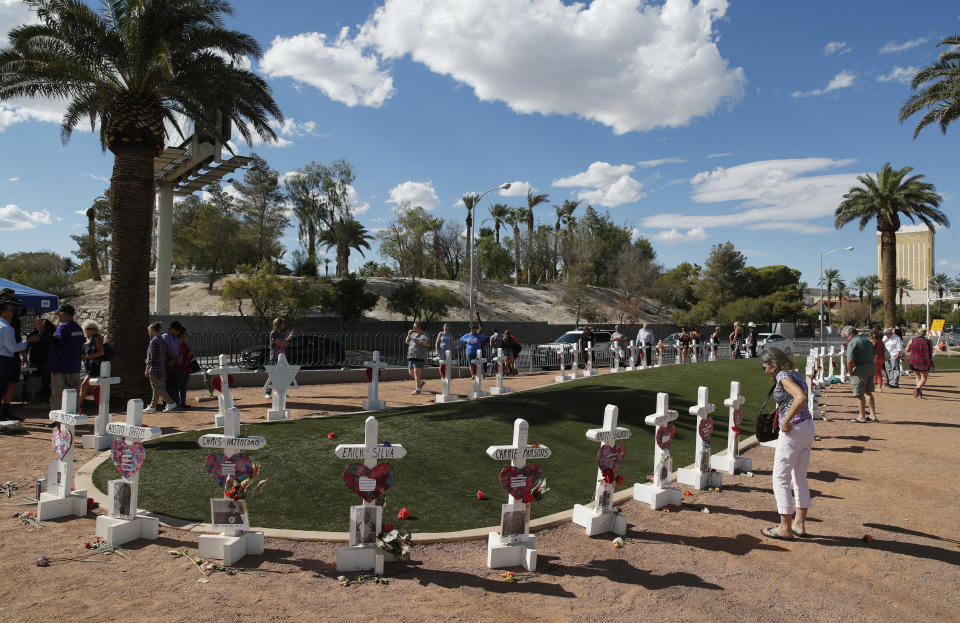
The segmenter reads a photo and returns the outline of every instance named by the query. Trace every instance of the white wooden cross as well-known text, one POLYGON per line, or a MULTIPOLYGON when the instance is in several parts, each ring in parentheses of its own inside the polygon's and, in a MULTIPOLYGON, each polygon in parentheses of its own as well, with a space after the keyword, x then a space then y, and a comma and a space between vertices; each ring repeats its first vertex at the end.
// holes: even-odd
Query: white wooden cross
MULTIPOLYGON (((590 429, 586 432, 586 438, 599 442, 601 446, 615 446, 617 440, 630 438, 631 434, 630 429, 618 426, 618 407, 614 405, 606 405, 604 413, 604 420, 602 428, 590 429)), ((597 472, 598 484, 595 494, 595 509, 599 512, 609 509, 601 506, 602 493, 609 488, 612 494, 613 485, 603 481, 603 473, 598 466, 597 472)), ((611 495, 606 498, 613 499, 611 495)))
POLYGON ((690 485, 697 489, 703 489, 716 483, 717 477, 722 478, 718 472, 711 472, 711 443, 713 424, 713 420, 710 416, 716 409, 715 405, 709 402, 709 389, 701 385, 698 390, 698 402, 689 408, 689 414, 697 416, 696 427, 696 448, 695 463, 693 468, 685 468, 678 470, 678 482, 690 485), (708 435, 704 436, 705 428, 708 435))
POLYGON ((286 409, 286 396, 288 389, 299 387, 295 377, 302 367, 289 364, 284 353, 279 353, 277 364, 269 364, 264 367, 269 376, 264 386, 265 389, 271 389, 272 408, 267 411, 267 421, 290 419, 290 410, 286 409))
POLYGON ((620 358, 622 355, 622 351, 619 345, 619 342, 611 342, 610 351, 611 349, 611 373, 616 373, 620 372, 620 358))
POLYGON ((691 342, 690 351, 690 363, 697 363, 698 359, 697 358, 697 353, 699 346, 698 342, 694 340, 691 342))
MULTIPOLYGON (((614 482, 606 482, 604 471, 599 467, 599 457, 596 462, 597 466, 594 504, 592 508, 578 504, 574 508, 572 522, 584 527, 588 536, 609 532, 621 535, 626 533, 626 517, 612 511, 614 482)), ((603 428, 590 429, 585 433, 588 439, 600 442, 602 452, 607 448, 615 447, 617 440, 630 438, 631 430, 617 426, 618 408, 612 404, 605 407, 603 428)), ((612 459, 622 461, 622 455, 614 453, 612 459)))
MULTIPOLYGON (((115 422, 107 425, 107 432, 118 437, 122 437, 127 444, 136 443, 162 435, 162 430, 158 427, 143 427, 143 401, 139 399, 130 399, 127 404, 126 423, 115 422)), ((131 513, 136 515, 140 473, 139 469, 129 478, 121 476, 127 482, 131 483, 131 498, 130 505, 131 513)))
POLYGON ((625 368, 629 371, 633 371, 636 367, 636 344, 634 339, 629 342, 627 353, 628 351, 627 367, 625 368))
POLYGON ((494 395, 503 395, 510 392, 511 389, 503 385, 503 377, 505 365, 507 358, 503 353, 503 348, 497 348, 497 356, 492 361, 494 362, 496 370, 496 386, 490 389, 490 393, 494 395))
POLYGON ((828 353, 828 362, 829 360, 827 377, 829 378, 834 376, 834 366, 835 346, 830 345, 828 353))
POLYGON ((110 399, 111 385, 119 383, 122 379, 110 376, 111 370, 111 362, 105 361, 100 363, 100 373, 98 377, 90 379, 90 384, 99 387, 99 401, 98 412, 94 424, 94 431, 92 435, 84 435, 82 439, 84 448, 88 449, 103 450, 110 447, 113 440, 111 435, 105 434, 106 428, 110 421, 110 399))
POLYGON ((555 383, 561 383, 567 381, 565 366, 565 360, 567 351, 566 346, 561 346, 559 352, 558 350, 557 355, 560 371, 559 376, 555 376, 555 383))
MULTIPOLYGON (((517 417, 514 424, 513 440, 511 445, 499 445, 489 446, 486 451, 487 455, 496 460, 509 460, 514 467, 519 468, 524 467, 527 459, 539 459, 551 457, 552 452, 548 447, 542 444, 532 445, 527 444, 529 426, 526 420, 517 417)), ((508 493, 508 499, 510 503, 523 503, 520 499, 514 497, 508 493)))
POLYGON ((818 351, 817 358, 818 375, 818 379, 822 385, 825 378, 825 372, 824 359, 826 351, 826 348, 821 346, 818 351))
POLYGON ((451 402, 459 400, 460 396, 451 393, 452 373, 453 367, 458 361, 452 357, 452 350, 445 350, 445 358, 439 360, 441 377, 441 393, 435 396, 435 402, 440 403, 451 402))
POLYGON ((724 404, 729 410, 729 427, 727 435, 727 448, 724 456, 716 455, 711 457, 711 466, 726 471, 731 475, 735 474, 737 469, 741 471, 749 471, 752 464, 752 459, 739 456, 739 434, 738 430, 742 425, 743 413, 742 409, 745 399, 741 392, 741 384, 737 381, 731 381, 730 388, 730 396, 724 400, 724 404))
POLYGON ((664 349, 661 340, 656 346, 656 352, 657 362, 654 367, 661 367, 663 363, 663 351, 664 349))
MULTIPOLYGON (((50 410, 49 419, 69 431, 71 438, 75 440, 75 427, 79 424, 87 424, 88 416, 81 414, 77 411, 77 390, 69 389, 63 390, 62 399, 62 408, 58 410, 50 410)), ((56 487, 55 496, 62 498, 69 495, 73 476, 73 453, 74 443, 71 441, 69 449, 62 459, 50 462, 48 485, 48 492, 51 486, 56 487)))
POLYGON ((593 362, 595 355, 595 346, 588 343, 587 347, 584 349, 585 357, 585 369, 583 373, 583 377, 589 377, 595 375, 596 373, 593 366, 593 362))
POLYGON ((654 466, 651 483, 635 483, 634 488, 634 499, 644 502, 650 505, 652 509, 658 509, 667 505, 679 505, 681 501, 681 493, 679 489, 667 486, 674 476, 672 472, 672 462, 669 446, 675 434, 675 426, 671 423, 679 418, 677 411, 669 409, 669 397, 667 393, 661 392, 657 394, 657 411, 645 418, 645 424, 655 427, 654 466))
POLYGON ((839 368, 840 372, 839 377, 842 384, 848 381, 848 376, 846 362, 846 344, 841 344, 839 351, 839 368))
POLYGON ((579 342, 571 349, 571 381, 580 378, 579 364, 581 349, 579 342))
POLYGON ((484 365, 487 360, 483 357, 481 352, 477 351, 476 359, 470 360, 471 369, 473 380, 473 391, 468 393, 468 398, 474 399, 487 396, 488 392, 483 391, 482 386, 482 382, 484 371, 484 365))
POLYGON ((215 426, 220 427, 225 427, 225 416, 230 410, 234 409, 234 405, 229 383, 229 376, 231 373, 244 371, 241 368, 228 366, 226 354, 219 354, 219 367, 208 369, 208 374, 212 376, 219 376, 221 380, 221 385, 220 394, 218 397, 218 413, 215 417, 215 426))
POLYGON ((370 371, 370 380, 368 386, 368 399, 362 403, 363 409, 368 411, 377 410, 385 409, 385 402, 379 399, 378 393, 379 377, 381 368, 387 367, 386 363, 380 361, 379 351, 374 351, 372 361, 367 361, 363 363, 370 371))

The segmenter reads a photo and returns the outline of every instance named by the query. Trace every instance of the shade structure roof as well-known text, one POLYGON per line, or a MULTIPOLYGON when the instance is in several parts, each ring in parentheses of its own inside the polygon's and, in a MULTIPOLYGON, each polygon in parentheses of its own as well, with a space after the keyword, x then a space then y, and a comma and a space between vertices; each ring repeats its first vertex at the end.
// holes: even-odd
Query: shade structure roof
POLYGON ((0 277, 0 290, 7 288, 14 290, 16 296, 24 305, 25 309, 34 309, 44 311, 51 311, 57 309, 60 300, 56 296, 0 277))

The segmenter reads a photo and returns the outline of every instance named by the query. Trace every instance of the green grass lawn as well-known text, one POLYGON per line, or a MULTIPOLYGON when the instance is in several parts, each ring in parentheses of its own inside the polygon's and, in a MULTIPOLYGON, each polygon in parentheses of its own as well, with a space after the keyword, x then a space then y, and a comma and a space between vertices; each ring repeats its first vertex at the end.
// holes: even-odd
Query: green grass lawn
MULTIPOLYGON (((634 436, 624 441, 626 456, 621 470, 627 485, 646 481, 653 468, 653 428, 644 424, 644 417, 655 411, 656 392, 669 392, 672 406, 680 412, 676 439, 672 446, 675 468, 694 462, 695 419, 686 409, 696 402, 698 384, 709 386, 711 401, 718 406, 713 441, 714 453, 726 448, 728 412, 721 402, 729 395, 730 380, 740 380, 746 400, 743 435, 753 434, 754 416, 771 383, 753 359, 704 363, 603 376, 506 396, 420 408, 390 410, 379 414, 380 440, 404 444, 408 456, 395 462, 396 484, 386 494, 384 519, 395 518, 400 507, 408 507, 416 519, 407 525, 413 531, 448 531, 499 524, 500 507, 507 495, 499 485, 498 472, 507 463, 492 460, 484 452, 489 445, 510 444, 514 419, 522 416, 530 423, 530 443, 539 442, 552 448, 552 457, 539 461, 551 491, 532 510, 535 518, 591 501, 595 485, 597 443, 585 438, 586 429, 601 426, 605 404, 618 405, 621 425, 631 428, 634 436), (479 488, 491 499, 479 502, 474 495, 479 488)), ((294 529, 346 531, 348 523, 348 506, 361 503, 359 498, 346 488, 340 476, 350 461, 336 459, 333 448, 339 443, 362 443, 365 414, 267 424, 244 425, 241 434, 266 437, 266 448, 250 453, 269 481, 263 493, 248 500, 252 525, 294 529)), ((139 502, 142 508, 189 520, 209 521, 209 499, 222 493, 203 468, 209 451, 196 446, 200 431, 176 435, 147 443, 147 459, 141 471, 139 502)), ((95 485, 105 492, 107 480, 120 477, 109 460, 94 472, 95 485)))

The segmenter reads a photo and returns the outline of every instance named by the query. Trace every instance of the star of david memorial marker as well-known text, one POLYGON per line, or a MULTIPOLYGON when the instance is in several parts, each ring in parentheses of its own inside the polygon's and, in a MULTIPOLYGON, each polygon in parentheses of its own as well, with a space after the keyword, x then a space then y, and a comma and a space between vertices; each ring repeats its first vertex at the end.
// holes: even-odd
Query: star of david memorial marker
POLYGON ((271 390, 271 407, 267 412, 266 419, 270 421, 289 420, 291 416, 290 410, 286 408, 287 391, 299 387, 295 377, 302 367, 289 364, 284 353, 279 353, 277 364, 269 364, 264 367, 269 376, 263 388, 271 390))

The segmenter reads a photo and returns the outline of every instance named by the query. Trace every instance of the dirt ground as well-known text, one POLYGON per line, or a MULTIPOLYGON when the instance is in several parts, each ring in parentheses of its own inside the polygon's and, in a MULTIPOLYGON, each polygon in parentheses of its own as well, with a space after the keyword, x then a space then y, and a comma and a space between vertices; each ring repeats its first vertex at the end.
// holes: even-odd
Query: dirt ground
MULTIPOLYGON (((820 422, 809 475, 814 496, 806 540, 771 541, 759 533, 777 519, 770 483, 771 447, 750 449, 754 476, 725 477, 722 491, 685 496, 683 505, 663 513, 633 501, 622 507, 630 525, 625 548, 614 549, 610 535, 589 539, 578 525, 568 524, 538 532, 539 566, 536 573, 517 572, 519 582, 508 583, 485 565, 485 541, 417 546, 411 563, 387 564, 387 585, 370 581, 338 585, 333 544, 267 539, 265 555, 241 560, 238 575, 215 573, 205 579, 190 561, 167 553, 182 547, 196 554, 196 535, 164 527, 157 542, 137 541, 123 547, 123 556, 88 555, 83 544, 94 537, 94 517, 46 521, 42 529, 22 525, 10 513, 35 508, 16 497, 0 501, 0 620, 155 621, 255 621, 326 620, 466 621, 811 620, 956 621, 960 600, 960 542, 956 530, 960 500, 953 481, 960 442, 960 371, 933 372, 924 400, 912 399, 908 377, 901 388, 877 395, 880 423, 851 424, 856 409, 846 387, 830 387, 822 402, 829 421, 820 422), (40 554, 52 559, 47 569, 34 564, 40 554)), ((0 435, 0 480, 29 482, 52 456, 44 413, 32 410, 23 435, 0 435)), ((365 395, 364 384, 301 387, 291 405, 296 414, 355 410, 365 395)), ((172 430, 211 426, 213 406, 171 415, 149 415, 146 423, 172 430)), ((428 402, 433 395, 410 397, 410 383, 384 383, 382 396, 391 405, 428 402)), ((258 414, 267 407, 262 393, 240 389, 237 400, 258 414)), ((511 380, 516 387, 544 383, 543 376, 511 380)), ((88 460, 94 452, 77 451, 78 460, 88 460)), ((458 381, 457 391, 466 391, 466 381, 458 381)))

